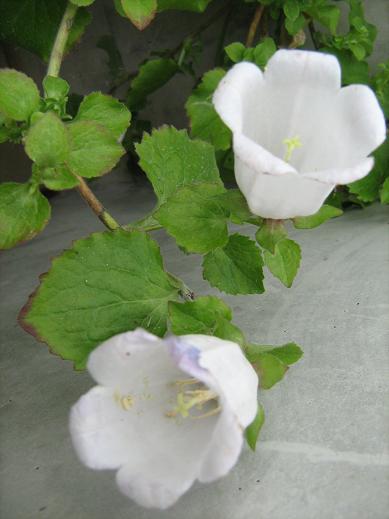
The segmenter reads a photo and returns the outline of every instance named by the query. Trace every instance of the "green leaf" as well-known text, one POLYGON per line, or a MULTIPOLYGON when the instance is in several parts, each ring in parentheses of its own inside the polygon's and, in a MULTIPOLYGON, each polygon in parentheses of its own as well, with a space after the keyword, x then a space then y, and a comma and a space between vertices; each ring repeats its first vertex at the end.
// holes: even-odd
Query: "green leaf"
POLYGON ((263 282, 262 259, 260 251, 252 240, 245 236, 234 234, 229 237, 227 244, 222 248, 218 248, 212 251, 205 256, 203 262, 203 276, 212 286, 216 287, 220 290, 230 294, 250 294, 261 293, 264 291, 263 282))
POLYGON ((282 221, 276 220, 266 219, 263 224, 256 234, 256 239, 259 244, 265 249, 273 254, 275 253, 275 248, 277 243, 283 239, 287 238, 287 232, 284 226, 282 221))
POLYGON ((46 76, 43 80, 43 85, 45 96, 46 98, 50 98, 55 100, 60 101, 67 97, 70 87, 67 81, 61 78, 52 76, 46 76))
POLYGON ((378 65, 379 70, 377 74, 373 77, 372 82, 375 91, 382 108, 387 119, 389 118, 389 59, 386 63, 382 63, 378 65))
POLYGON ((74 188, 79 184, 79 181, 66 165, 61 165, 61 164, 54 167, 46 167, 42 169, 34 167, 34 175, 38 182, 44 184, 48 189, 56 191, 74 188))
POLYGON ((137 75, 131 82, 127 96, 126 103, 130 110, 134 111, 138 111, 146 105, 146 101, 148 96, 163 86, 175 75, 178 70, 178 65, 173 59, 167 58, 154 58, 147 61, 142 65, 140 67, 137 75))
POLYGON ((242 332, 236 326, 231 323, 232 315, 231 309, 221 300, 213 296, 198 297, 195 301, 182 303, 169 302, 169 315, 172 332, 177 335, 198 334, 213 335, 226 340, 230 340, 240 345, 244 345, 244 337, 242 332))
POLYGON ((101 92, 95 92, 86 96, 81 103, 75 121, 91 121, 99 124, 111 132, 113 136, 117 139, 124 133, 130 124, 131 114, 125 105, 111 96, 102 94, 101 92))
POLYGON ((192 11, 201 13, 204 12, 208 5, 212 0, 158 0, 158 11, 171 10, 175 10, 192 11))
POLYGON ((23 73, 12 69, 2 69, 0 72, 0 112, 11 119, 18 121, 26 121, 30 118, 31 114, 39 109, 40 99, 38 88, 33 80, 23 73))
POLYGON ((125 152, 123 148, 117 141, 110 132, 103 127, 91 121, 79 121, 67 125, 70 134, 71 144, 68 165, 72 173, 88 178, 96 177, 108 172, 116 165, 120 158, 125 152))
POLYGON ((297 217, 292 219, 294 226, 299 229, 311 229, 317 227, 329 219, 337 217, 343 214, 343 212, 341 209, 328 205, 324 204, 319 210, 318 212, 310 216, 302 217, 297 217))
POLYGON ((367 176, 359 180, 348 185, 350 193, 355 194, 359 200, 365 203, 373 202, 379 198, 382 184, 389 175, 389 139, 386 140, 373 154, 375 161, 373 169, 367 176))
POLYGON ((269 37, 265 37, 253 50, 253 55, 254 61, 259 67, 264 68, 269 60, 276 51, 277 47, 275 41, 269 37))
POLYGON ((121 5, 123 10, 126 15, 136 27, 140 30, 144 30, 151 22, 155 16, 157 8, 157 0, 121 0, 121 5))
POLYGON ((88 6, 92 4, 96 0, 70 0, 73 4, 80 7, 84 6, 88 6))
POLYGON ((185 106, 191 125, 191 133, 193 137, 197 137, 213 144, 216 150, 227 150, 231 145, 231 131, 223 122, 214 108, 212 101, 213 94, 220 81, 225 76, 225 71, 219 68, 207 72, 203 77, 200 83, 192 93, 188 99, 185 106))
POLYGON ((313 6, 309 6, 303 10, 315 20, 330 30, 331 34, 336 34, 337 27, 339 23, 341 13, 339 7, 332 5, 324 4, 324 6, 322 2, 317 2, 312 5, 313 6))
POLYGON ((256 353, 255 361, 251 361, 259 376, 260 384, 261 389, 269 389, 282 379, 289 367, 285 364, 278 358, 274 355, 270 353, 256 353))
POLYGON ((118 231, 97 233, 75 242, 71 248, 54 260, 50 270, 43 278, 40 286, 22 310, 20 316, 21 324, 25 329, 47 343, 52 351, 65 359, 74 361, 76 368, 84 368, 89 353, 100 343, 116 334, 142 327, 161 337, 166 331, 168 301, 177 298, 177 290, 164 270, 159 247, 146 233, 118 231))
POLYGON ((113 35, 102 35, 97 42, 96 46, 106 52, 108 58, 107 63, 109 74, 112 80, 117 80, 123 76, 125 69, 121 53, 117 46, 116 41, 113 35))
POLYGON ((272 254, 265 250, 264 259, 265 264, 274 276, 278 278, 286 287, 291 287, 291 286, 299 268, 301 257, 301 249, 297 243, 289 239, 285 239, 278 242, 275 246, 275 252, 272 254))
POLYGON ((220 194, 215 197, 228 212, 229 213, 229 217, 233 223, 239 224, 248 223, 258 223, 258 217, 254 216, 251 212, 247 204, 247 202, 244 196, 239 189, 228 189, 228 190, 220 194))
POLYGON ((153 131, 151 135, 145 133, 141 143, 136 145, 136 151, 140 159, 139 163, 152 184, 159 203, 163 203, 181 187, 208 182, 222 186, 215 158, 214 149, 210 144, 196 140, 191 140, 185 130, 178 130, 173 127, 166 126, 153 131))
POLYGON ((382 204, 389 204, 389 176, 384 182, 380 191, 380 200, 382 204))
POLYGON ((297 0, 286 0, 283 7, 283 10, 286 17, 288 19, 292 22, 296 21, 299 16, 300 12, 300 8, 299 3, 297 0))
POLYGON ((0 249, 8 249, 20 242, 31 239, 45 227, 50 217, 51 209, 47 199, 41 194, 36 186, 29 184, 12 183, 0 183, 0 249))
POLYGON ((30 127, 25 139, 25 149, 28 156, 40 166, 51 167, 64 163, 68 159, 69 153, 69 137, 67 129, 63 122, 52 112, 47 112, 34 124, 30 127))
POLYGON ((303 353, 300 347, 295 343, 288 343, 282 346, 264 345, 250 345, 246 347, 246 355, 251 362, 256 362, 257 356, 263 353, 270 353, 277 358, 282 362, 288 366, 298 361, 302 357, 303 353))
POLYGON ((224 49, 227 55, 233 63, 237 63, 241 61, 243 61, 246 48, 241 42, 234 42, 225 47, 224 49))
MULTIPOLYGON (((59 26, 67 4, 67 0, 1 0, 0 5, 0 39, 11 43, 33 52, 46 61, 47 61, 50 55, 59 26)), ((91 16, 85 8, 79 8, 71 29, 67 44, 68 51, 80 38, 86 27, 91 20, 91 16)))
POLYGON ((259 404, 257 414, 253 422, 246 428, 245 432, 246 440, 250 448, 254 451, 256 450, 256 444, 262 427, 265 421, 265 415, 263 406, 259 404))
POLYGON ((166 229, 168 233, 174 237, 179 245, 189 252, 206 253, 218 247, 222 247, 228 242, 227 213, 214 196, 220 193, 224 188, 217 184, 200 184, 182 188, 169 198, 155 213, 155 217, 166 229))
POLYGON ((305 27, 306 23, 306 19, 303 14, 299 13, 301 14, 296 18, 298 19, 293 20, 286 18, 285 22, 285 26, 289 34, 293 36, 303 29, 305 27))

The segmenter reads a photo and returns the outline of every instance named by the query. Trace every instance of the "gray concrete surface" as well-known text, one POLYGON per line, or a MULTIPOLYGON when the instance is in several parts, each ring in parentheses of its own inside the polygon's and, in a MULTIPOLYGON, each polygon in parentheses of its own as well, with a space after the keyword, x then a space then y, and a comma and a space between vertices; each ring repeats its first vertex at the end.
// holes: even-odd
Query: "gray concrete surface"
MULTIPOLYGON (((353 211, 312 231, 290 231, 303 248, 302 266, 292 289, 287 289, 268 276, 265 295, 223 298, 234 308, 235 320, 253 341, 260 343, 281 344, 291 340, 298 342, 306 352, 303 360, 290 370, 283 382, 261 396, 268 416, 257 452, 244 451, 239 463, 227 477, 211 485, 196 485, 171 509, 165 512, 142 510, 122 496, 115 486, 113 472, 92 472, 80 464, 72 449, 67 426, 70 406, 93 384, 87 373, 75 373, 70 364, 48 353, 47 348, 22 331, 16 323, 17 313, 37 283, 37 276, 48 269, 49 260, 76 239, 102 227, 75 192, 66 192, 53 199, 53 219, 45 231, 33 241, 1 254, 1 412, 0 517, 4 519, 381 519, 389 518, 389 456, 388 449, 389 415, 388 403, 389 333, 388 313, 389 301, 389 216, 387 208, 376 205, 363 211, 353 211)), ((153 204, 152 192, 142 181, 136 184, 123 172, 116 173, 95 183, 93 188, 122 224, 142 216, 153 204)), ((199 256, 183 256, 163 231, 155 234, 162 247, 167 267, 186 281, 199 294, 214 293, 202 279, 199 256)))

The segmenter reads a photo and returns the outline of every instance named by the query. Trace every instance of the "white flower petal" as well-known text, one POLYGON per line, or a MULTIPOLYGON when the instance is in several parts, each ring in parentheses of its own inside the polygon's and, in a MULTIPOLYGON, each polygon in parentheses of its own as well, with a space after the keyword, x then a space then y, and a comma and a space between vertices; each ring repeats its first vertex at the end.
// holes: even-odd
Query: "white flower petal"
POLYGON ((227 126, 233 131, 242 131, 244 118, 250 116, 250 110, 252 113, 252 104, 259 102, 263 88, 264 81, 262 71, 252 63, 242 62, 233 67, 220 82, 213 96, 213 102, 216 110, 227 126))
POLYGON ((180 337, 183 341, 193 344, 200 349, 199 365, 207 371, 212 378, 212 383, 217 391, 225 401, 227 406, 234 414, 238 423, 244 428, 250 424, 255 418, 257 410, 257 399, 258 377, 255 371, 244 355, 240 347, 236 344, 230 341, 220 339, 216 337, 197 334, 199 335, 187 335, 180 337))
POLYGON ((75 449, 82 462, 90 468, 99 470, 104 469, 118 469, 123 463, 123 459, 126 455, 131 438, 128 433, 128 427, 123 412, 118 405, 114 405, 113 389, 96 386, 87 393, 81 397, 71 410, 70 417, 70 431, 75 449))
POLYGON ((370 172, 374 165, 374 160, 371 156, 353 166, 345 168, 337 168, 314 172, 301 175, 303 178, 316 180, 323 183, 333 184, 333 185, 337 184, 341 185, 351 183, 364 177, 370 172))
MULTIPOLYGON (((292 89, 295 85, 300 89, 301 87, 322 90, 326 89, 335 90, 339 89, 341 85, 341 69, 338 61, 333 55, 311 51, 293 50, 278 50, 269 60, 265 70, 265 80, 277 89, 283 86, 287 89, 292 89)), ((291 98, 291 103, 295 100, 291 98)))
POLYGON ((236 463, 240 454, 244 440, 242 426, 237 422, 236 417, 233 412, 226 405, 214 430, 212 438, 198 477, 199 481, 206 483, 213 481, 226 475, 236 463))
POLYGON ((195 474, 189 470, 184 470, 182 466, 176 466, 175 459, 167 456, 165 459, 157 460, 148 459, 148 463, 144 463, 139 467, 128 464, 122 467, 117 473, 116 480, 119 487, 122 492, 141 506, 148 508, 154 508, 165 509, 171 506, 190 488, 193 483, 195 478, 195 474))

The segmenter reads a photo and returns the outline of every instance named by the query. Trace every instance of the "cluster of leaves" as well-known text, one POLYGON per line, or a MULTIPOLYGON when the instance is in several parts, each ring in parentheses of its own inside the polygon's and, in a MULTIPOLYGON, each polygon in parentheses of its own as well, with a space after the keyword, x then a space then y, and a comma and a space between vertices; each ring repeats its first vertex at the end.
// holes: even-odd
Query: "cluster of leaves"
POLYGON ((68 83, 64 79, 48 76, 43 81, 44 97, 41 98, 38 88, 32 79, 20 72, 10 69, 2 69, 0 73, 0 111, 2 119, 0 129, 1 141, 23 142, 27 154, 33 162, 31 179, 23 184, 11 182, 0 184, 0 248, 9 248, 20 242, 31 238, 44 228, 50 217, 50 204, 39 190, 39 186, 43 185, 52 190, 70 189, 79 185, 80 177, 89 178, 96 177, 108 172, 115 166, 125 151, 119 142, 119 138, 126 130, 130 122, 130 113, 124 105, 112 97, 96 92, 85 97, 80 105, 76 116, 72 119, 66 112, 66 106, 69 89, 68 83))

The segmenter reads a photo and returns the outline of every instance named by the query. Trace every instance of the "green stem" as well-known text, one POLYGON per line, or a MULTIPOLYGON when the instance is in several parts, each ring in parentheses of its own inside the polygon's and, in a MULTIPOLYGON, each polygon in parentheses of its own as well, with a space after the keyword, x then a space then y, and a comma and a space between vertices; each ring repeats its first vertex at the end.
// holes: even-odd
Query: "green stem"
POLYGON ((58 30, 54 44, 51 53, 47 71, 47 75, 50 76, 58 77, 60 70, 68 38, 78 7, 70 2, 68 3, 58 30))
POLYGON ((121 227, 116 221, 107 211, 91 190, 83 178, 79 177, 78 176, 79 184, 77 187, 79 193, 103 224, 110 230, 115 230, 121 227))

